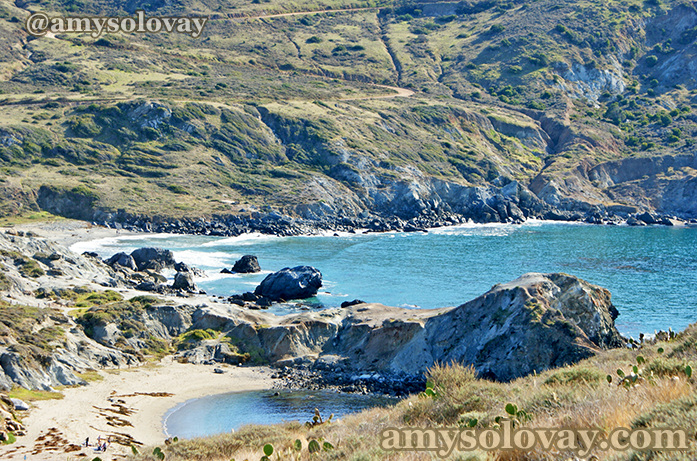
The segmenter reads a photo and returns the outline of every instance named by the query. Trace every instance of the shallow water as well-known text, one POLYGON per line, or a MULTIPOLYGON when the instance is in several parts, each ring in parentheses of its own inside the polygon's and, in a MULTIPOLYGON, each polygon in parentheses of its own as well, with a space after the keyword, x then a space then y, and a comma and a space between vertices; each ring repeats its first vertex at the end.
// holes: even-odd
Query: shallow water
POLYGON ((187 401, 171 409, 164 417, 163 426, 167 435, 183 438, 189 438, 229 432, 237 429, 246 424, 269 424, 287 421, 298 421, 302 423, 312 420, 315 408, 320 410, 321 417, 326 420, 332 413, 337 418, 372 407, 389 405, 398 402, 395 398, 368 395, 348 394, 341 394, 329 391, 251 391, 247 392, 220 394, 187 401))
MULTIPOLYGON (((325 284, 314 302, 328 307, 337 306, 343 301, 355 299, 402 307, 429 308, 459 305, 484 293, 494 284, 511 280, 527 272, 564 272, 575 275, 609 289, 620 314, 616 324, 621 333, 637 337, 639 332, 652 333, 658 329, 681 330, 697 318, 697 228, 602 226, 540 222, 530 222, 522 225, 468 225, 434 230, 428 233, 391 233, 341 236, 281 237, 254 235, 226 238, 161 234, 143 237, 130 237, 81 243, 74 246, 77 251, 96 251, 103 257, 145 246, 158 246, 174 250, 176 259, 206 270, 209 277, 198 281, 198 285, 209 293, 226 296, 252 290, 270 272, 286 267, 306 264, 317 267, 323 273, 325 284), (227 275, 219 274, 220 269, 232 266, 244 253, 257 255, 264 273, 227 275)), ((271 308, 276 314, 292 311, 291 306, 271 308)))

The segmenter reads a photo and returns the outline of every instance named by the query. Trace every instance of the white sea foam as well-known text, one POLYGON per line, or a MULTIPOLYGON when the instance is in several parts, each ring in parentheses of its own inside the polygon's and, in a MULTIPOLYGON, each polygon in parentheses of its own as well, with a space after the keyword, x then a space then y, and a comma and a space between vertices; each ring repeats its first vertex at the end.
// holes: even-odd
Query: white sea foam
POLYGON ((141 245, 124 245, 123 242, 143 240, 174 239, 183 236, 179 234, 161 233, 155 234, 148 234, 128 235, 77 242, 70 246, 71 251, 81 254, 86 251, 90 251, 95 252, 101 255, 110 255, 117 251, 129 252, 143 246, 141 245))
POLYGON ((193 250, 173 250, 175 260, 183 262, 190 266, 212 268, 221 268, 229 264, 230 260, 234 260, 240 257, 240 255, 218 251, 214 252, 208 252, 193 250))
POLYGON ((244 246, 253 245, 268 241, 274 240, 280 238, 280 237, 273 235, 257 233, 248 233, 237 236, 218 239, 203 244, 200 246, 207 247, 232 246, 244 246))

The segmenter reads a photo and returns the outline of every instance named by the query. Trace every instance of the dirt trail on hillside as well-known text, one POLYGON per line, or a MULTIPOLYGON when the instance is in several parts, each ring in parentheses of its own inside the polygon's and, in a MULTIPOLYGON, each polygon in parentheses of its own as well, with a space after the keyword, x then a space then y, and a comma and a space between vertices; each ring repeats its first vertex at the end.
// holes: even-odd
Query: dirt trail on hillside
POLYGON ((237 20, 258 19, 274 18, 283 17, 304 15, 326 13, 356 12, 359 11, 379 10, 381 7, 362 7, 360 8, 334 9, 322 10, 302 11, 298 12, 278 13, 244 16, 228 18, 229 19, 237 20))
POLYGON ((384 85, 375 85, 376 87, 383 88, 395 91, 396 92, 392 94, 380 95, 371 95, 352 97, 340 98, 337 100, 344 101, 358 100, 381 99, 389 99, 399 97, 411 97, 415 92, 411 90, 404 88, 392 86, 384 85))

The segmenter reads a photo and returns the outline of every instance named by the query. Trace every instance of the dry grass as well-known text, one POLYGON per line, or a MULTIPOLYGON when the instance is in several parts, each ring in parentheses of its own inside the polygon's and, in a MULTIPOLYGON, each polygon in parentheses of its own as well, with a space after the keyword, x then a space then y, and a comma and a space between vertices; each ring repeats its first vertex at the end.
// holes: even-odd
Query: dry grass
MULTIPOLYGON (((510 401, 533 417, 523 424, 531 428, 598 428, 607 433, 618 427, 682 427, 691 432, 697 425, 697 396, 695 380, 687 378, 683 366, 697 363, 697 327, 692 327, 672 341, 643 347, 640 351, 620 350, 606 351, 595 357, 571 366, 521 378, 509 383, 498 383, 477 378, 473 368, 456 365, 437 365, 430 370, 428 378, 433 382, 436 396, 414 395, 390 407, 373 409, 345 417, 333 423, 310 427, 297 423, 268 426, 248 426, 234 433, 177 442, 164 449, 169 460, 198 460, 261 459, 264 444, 271 443, 280 459, 373 460, 419 460, 434 459, 435 455, 421 452, 388 452, 380 449, 380 432, 386 428, 403 426, 426 427, 456 427, 476 418, 478 427, 495 427, 495 417, 506 415, 505 407, 510 401), (629 374, 639 355, 646 360, 638 369, 641 377, 633 387, 618 386, 617 368, 629 374), (308 440, 329 441, 335 449, 310 456, 307 450, 308 440), (298 454, 292 447, 297 438, 303 443, 303 450, 298 454), (610 385, 605 378, 609 374, 614 377, 610 385), (657 352, 659 347, 666 349, 662 355, 657 352)), ((477 452, 453 453, 447 460, 543 460, 576 459, 574 453, 525 452, 509 451, 490 453, 477 452)), ((599 451, 592 453, 600 460, 651 459, 695 459, 697 449, 693 439, 690 452, 668 455, 657 453, 619 453, 599 451)))

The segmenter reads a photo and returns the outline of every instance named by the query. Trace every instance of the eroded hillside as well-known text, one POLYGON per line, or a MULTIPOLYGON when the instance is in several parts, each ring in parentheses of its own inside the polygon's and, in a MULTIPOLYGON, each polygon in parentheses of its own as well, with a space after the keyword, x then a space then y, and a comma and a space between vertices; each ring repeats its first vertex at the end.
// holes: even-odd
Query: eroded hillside
POLYGON ((199 40, 180 34, 117 34, 94 38, 87 34, 50 34, 38 39, 27 34, 22 23, 33 10, 58 15, 132 15, 139 6, 112 2, 0 2, 0 32, 8 46, 2 50, 0 140, 3 212, 10 215, 37 208, 91 220, 96 209, 134 214, 194 217, 233 214, 261 208, 314 219, 329 216, 413 216, 453 213, 480 220, 515 220, 532 216, 570 218, 574 212, 633 211, 635 207, 688 217, 695 217, 695 100, 694 61, 697 15, 693 2, 489 1, 438 2, 267 2, 156 2, 143 7, 148 15, 202 15, 210 18, 199 40))

